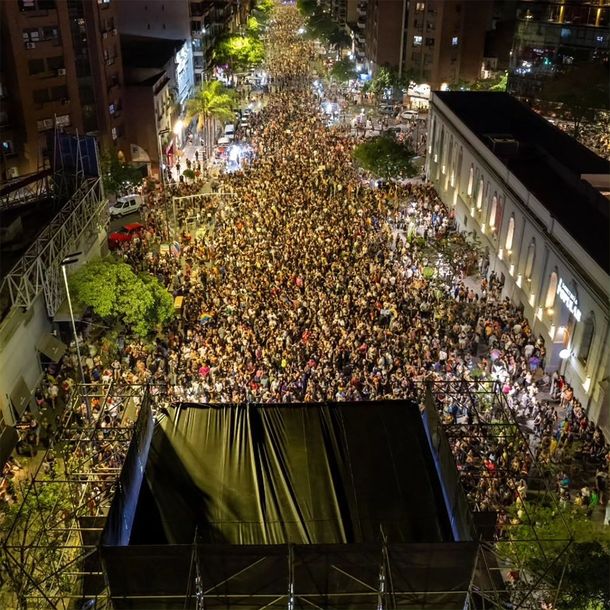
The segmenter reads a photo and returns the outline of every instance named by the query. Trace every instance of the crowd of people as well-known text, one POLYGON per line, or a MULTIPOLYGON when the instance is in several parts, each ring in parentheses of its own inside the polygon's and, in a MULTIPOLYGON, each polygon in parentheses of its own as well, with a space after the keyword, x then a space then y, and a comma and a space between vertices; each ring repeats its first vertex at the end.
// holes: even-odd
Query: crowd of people
MULTIPOLYGON (((278 6, 268 37, 267 69, 271 76, 267 105, 251 119, 253 162, 233 173, 219 176, 212 186, 217 196, 196 197, 202 183, 178 184, 151 195, 144 216, 145 230, 140 238, 124 243, 116 253, 135 268, 155 275, 182 304, 177 316, 152 343, 123 336, 107 350, 99 350, 85 362, 87 382, 149 383, 166 388, 169 401, 212 403, 275 403, 376 400, 418 396, 422 381, 489 382, 506 397, 507 403, 530 436, 494 436, 484 424, 497 420, 499 404, 439 393, 439 405, 470 502, 479 510, 498 510, 500 522, 521 518, 507 509, 524 500, 534 452, 549 460, 557 459, 564 445, 580 438, 599 472, 607 472, 609 455, 604 437, 563 385, 561 410, 536 395, 550 380, 544 373, 546 352, 543 338, 534 336, 522 310, 503 297, 500 280, 482 264, 485 276, 477 283, 467 276, 471 253, 466 247, 449 259, 441 246, 448 240, 465 241, 457 232, 452 212, 446 209, 430 184, 419 181, 371 188, 352 162, 353 138, 341 128, 328 126, 311 82, 315 46, 297 34, 302 22, 293 6, 278 6), (165 250, 151 246, 169 241, 171 197, 189 195, 176 209, 176 225, 182 228, 177 247, 165 250), (185 231, 185 218, 196 216, 207 230, 197 234, 185 231)), ((65 377, 76 376, 76 362, 68 362, 58 391, 67 393, 65 377)), ((602 475, 595 478, 600 503, 607 501, 602 475)), ((95 449, 104 463, 104 432, 95 449)))

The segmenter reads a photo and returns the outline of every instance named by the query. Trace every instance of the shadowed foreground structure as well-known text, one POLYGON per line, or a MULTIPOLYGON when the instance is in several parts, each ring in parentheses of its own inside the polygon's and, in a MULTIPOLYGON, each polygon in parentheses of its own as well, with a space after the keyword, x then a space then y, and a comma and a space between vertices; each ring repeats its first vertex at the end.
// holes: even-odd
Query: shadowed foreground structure
POLYGON ((179 405, 160 421, 154 432, 137 506, 126 501, 109 519, 102 551, 114 608, 261 608, 271 604, 278 607, 363 608, 384 607, 386 598, 397 608, 463 608, 474 569, 477 544, 459 541, 452 528, 422 417, 415 402, 393 402, 311 405, 179 405), (120 527, 133 519, 128 546, 120 527))

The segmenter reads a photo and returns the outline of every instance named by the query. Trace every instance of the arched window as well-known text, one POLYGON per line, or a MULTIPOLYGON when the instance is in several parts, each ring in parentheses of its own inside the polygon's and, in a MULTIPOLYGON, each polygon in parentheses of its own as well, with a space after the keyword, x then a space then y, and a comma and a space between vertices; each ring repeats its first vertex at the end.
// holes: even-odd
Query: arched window
POLYGON ((481 210, 482 206, 483 197, 484 191, 484 179, 482 175, 479 180, 479 183, 477 193, 476 206, 478 210, 481 210))
POLYGON ((595 322, 594 313, 590 312, 584 323, 578 352, 578 356, 582 363, 586 363, 589 357, 592 343, 595 332, 595 322))
POLYGON ((514 215, 511 215, 508 224, 507 232, 506 236, 505 245, 506 250, 512 250, 514 236, 515 226, 515 222, 514 215))
POLYGON ((533 237, 528 248, 526 261, 525 268, 525 276, 527 279, 531 279, 534 264, 535 260, 536 249, 535 240, 533 237))
POLYGON ((441 128, 440 137, 440 141, 437 150, 435 151, 434 160, 436 163, 440 158, 442 162, 444 151, 444 147, 445 133, 444 128, 441 128))
POLYGON ((498 200, 497 194, 495 191, 491 202, 490 208, 489 225, 491 229, 495 228, 497 210, 498 200))
POLYGON ((457 183, 457 188, 459 188, 461 181, 461 176, 463 156, 463 149, 464 148, 460 147, 458 152, 456 166, 454 170, 451 181, 451 187, 455 187, 457 183), (457 182, 456 179, 456 174, 457 176, 457 182))
POLYGON ((558 281, 558 276, 557 272, 553 271, 550 275, 549 282, 545 302, 545 308, 552 308, 555 302, 556 295, 557 291, 558 281))
POLYGON ((474 166, 471 164, 469 172, 469 176, 467 190, 467 194, 468 196, 472 196, 474 183, 474 166))

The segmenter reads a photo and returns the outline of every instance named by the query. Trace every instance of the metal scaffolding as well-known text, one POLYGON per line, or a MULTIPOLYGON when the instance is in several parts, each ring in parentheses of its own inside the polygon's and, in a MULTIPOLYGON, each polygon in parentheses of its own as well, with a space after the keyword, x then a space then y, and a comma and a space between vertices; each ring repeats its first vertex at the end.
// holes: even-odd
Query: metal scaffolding
POLYGON ((86 178, 77 188, 70 200, 44 230, 15 266, 9 271, 0 288, 0 293, 7 293, 10 300, 10 307, 30 308, 42 291, 45 296, 47 312, 50 317, 54 316, 64 298, 64 290, 61 276, 60 263, 66 255, 85 245, 91 245, 98 237, 101 230, 107 225, 108 212, 100 178, 86 178))
POLYGON ((2 566, 7 577, 4 587, 10 589, 17 608, 32 610, 71 610, 77 601, 95 600, 96 609, 108 607, 103 573, 99 553, 99 543, 109 510, 116 492, 124 461, 135 430, 141 421, 150 415, 150 387, 141 385, 119 385, 112 383, 105 386, 76 387, 62 423, 54 439, 53 448, 46 451, 41 463, 24 491, 17 509, 8 513, 8 522, 3 525, 2 566), (94 406, 94 417, 88 423, 83 403, 85 393, 94 406))
POLYGON ((53 197, 55 193, 52 171, 49 168, 35 173, 15 179, 3 185, 0 189, 0 211, 4 212, 15 207, 43 199, 53 197))
POLYGON ((419 385, 417 391, 422 410, 432 416, 443 431, 435 442, 437 450, 452 452, 452 466, 456 468, 477 529, 480 543, 477 568, 470 593, 479 608, 539 609, 542 602, 554 604, 559 594, 557 585, 549 582, 547 578, 551 569, 556 568, 563 574, 567 560, 567 551, 574 540, 569 525, 562 517, 556 533, 542 535, 532 507, 534 503, 558 510, 558 498, 544 469, 540 468, 523 429, 496 381, 428 381, 419 385), (482 462, 475 462, 467 470, 455 460, 458 442, 467 446, 486 447, 490 452, 509 447, 511 459, 517 455, 523 456, 521 472, 514 463, 508 468, 488 469, 482 462), (492 506, 481 501, 480 492, 481 488, 507 485, 517 500, 510 505, 492 506), (541 558, 539 569, 535 574, 525 559, 533 552, 541 558), (455 419, 450 416, 447 408, 454 404, 463 415, 455 419), (527 480, 527 489, 523 496, 518 492, 518 479, 527 480), (486 524, 487 534, 481 534, 486 524))

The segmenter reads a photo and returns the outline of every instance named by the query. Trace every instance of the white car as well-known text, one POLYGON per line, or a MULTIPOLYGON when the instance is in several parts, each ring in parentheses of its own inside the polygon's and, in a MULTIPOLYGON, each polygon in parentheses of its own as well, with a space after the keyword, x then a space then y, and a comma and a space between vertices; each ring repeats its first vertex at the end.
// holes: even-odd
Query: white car
POLYGON ((227 124, 225 127, 224 133, 225 137, 229 139, 229 140, 233 140, 235 135, 235 125, 233 124, 227 124))
POLYGON ((406 110, 402 112, 401 112, 399 116, 400 119, 405 120, 412 120, 417 118, 418 116, 418 112, 414 110, 406 110))
POLYGON ((109 211, 110 217, 122 217, 133 213, 139 210, 142 205, 142 197, 138 194, 131 194, 120 198, 110 207, 109 211))

